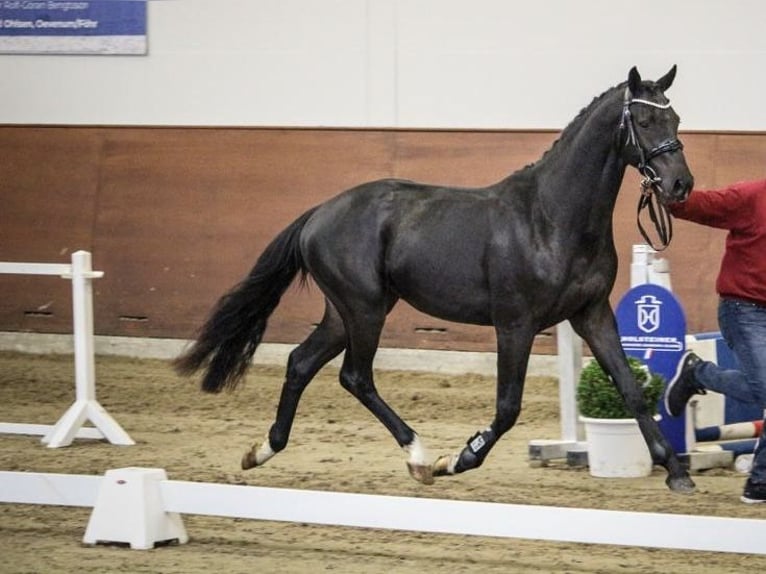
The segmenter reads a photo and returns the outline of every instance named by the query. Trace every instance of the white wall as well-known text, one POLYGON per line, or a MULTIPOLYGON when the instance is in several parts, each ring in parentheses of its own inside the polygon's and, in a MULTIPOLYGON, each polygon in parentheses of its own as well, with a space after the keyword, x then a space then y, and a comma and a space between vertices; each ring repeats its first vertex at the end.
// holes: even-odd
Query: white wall
POLYGON ((637 64, 644 77, 655 79, 677 63, 680 71, 670 94, 684 130, 766 130, 766 32, 766 2, 759 0, 474 0, 149 0, 149 54, 145 56, 0 56, 0 123, 145 125, 296 126, 562 129, 593 97, 626 78, 630 67, 637 64))

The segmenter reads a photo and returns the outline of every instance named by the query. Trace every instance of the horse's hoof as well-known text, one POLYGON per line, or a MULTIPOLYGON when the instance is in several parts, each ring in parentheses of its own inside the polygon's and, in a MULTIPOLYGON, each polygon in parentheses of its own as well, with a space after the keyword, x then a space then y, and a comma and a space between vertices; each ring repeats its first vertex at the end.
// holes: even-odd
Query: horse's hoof
POLYGON ((432 466, 432 472, 434 476, 445 476, 454 474, 454 466, 457 459, 456 455, 443 455, 436 460, 432 466))
POLYGON ((694 481, 687 475, 677 477, 672 477, 668 476, 666 483, 670 490, 677 493, 686 494, 690 494, 694 492, 696 487, 694 481))
POLYGON ((242 470, 248 470, 257 466, 258 466, 256 458, 256 453, 252 450, 246 452, 243 456, 241 460, 241 466, 242 470))
POLYGON ((408 462, 407 464, 408 470, 412 478, 421 483, 426 485, 430 485, 434 483, 434 480, 431 465, 416 464, 408 462))

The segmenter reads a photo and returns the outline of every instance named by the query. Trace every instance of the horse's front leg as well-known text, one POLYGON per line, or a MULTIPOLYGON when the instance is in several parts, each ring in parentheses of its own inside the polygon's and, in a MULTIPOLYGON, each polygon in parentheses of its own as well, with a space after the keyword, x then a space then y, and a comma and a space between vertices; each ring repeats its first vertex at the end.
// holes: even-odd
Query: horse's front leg
POLYGON ((695 486, 685 467, 681 464, 671 446, 660 430, 643 398, 643 394, 630 369, 627 359, 620 342, 615 317, 606 299, 603 302, 570 319, 574 329, 588 344, 596 359, 604 370, 612 376, 629 410, 637 421, 654 463, 663 466, 668 472, 666 482, 671 490, 685 493, 692 492, 695 486))
POLYGON ((520 413, 522 397, 529 355, 534 337, 534 332, 517 329, 513 330, 497 328, 498 364, 496 398, 496 412, 494 420, 485 430, 478 432, 468 440, 465 448, 458 454, 441 456, 433 465, 433 476, 440 476, 456 474, 479 467, 502 435, 509 431, 515 423, 520 413))

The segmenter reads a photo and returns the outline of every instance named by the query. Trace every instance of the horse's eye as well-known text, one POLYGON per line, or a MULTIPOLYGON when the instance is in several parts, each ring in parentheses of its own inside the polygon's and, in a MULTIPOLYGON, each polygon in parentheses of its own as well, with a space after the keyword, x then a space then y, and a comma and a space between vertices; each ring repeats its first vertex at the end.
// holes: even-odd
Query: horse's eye
POLYGON ((650 122, 648 118, 642 118, 644 119, 640 119, 637 121, 638 125, 642 128, 647 128, 650 126, 650 122))

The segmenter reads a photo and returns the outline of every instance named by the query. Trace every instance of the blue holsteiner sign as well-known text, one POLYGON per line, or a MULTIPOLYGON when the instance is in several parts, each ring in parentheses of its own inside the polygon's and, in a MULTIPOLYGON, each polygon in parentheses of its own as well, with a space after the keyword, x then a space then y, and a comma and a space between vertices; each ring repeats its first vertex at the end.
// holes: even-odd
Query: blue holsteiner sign
POLYGON ((0 0, 0 53, 11 54, 146 54, 147 0, 104 0, 82 1, 38 0, 0 0))
MULTIPOLYGON (((651 371, 661 374, 668 382, 675 373, 677 364, 685 350, 686 323, 683 309, 673 293, 663 287, 653 284, 643 284, 630 289, 623 297, 617 307, 616 314, 622 347, 628 355, 635 357, 646 363, 651 371)), ((673 418, 665 410, 663 401, 660 399, 659 412, 662 417, 659 424, 662 431, 677 453, 683 453, 687 451, 685 442, 684 417, 673 418)))

